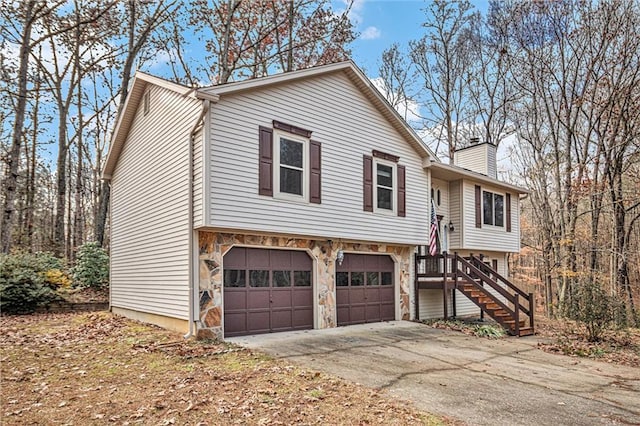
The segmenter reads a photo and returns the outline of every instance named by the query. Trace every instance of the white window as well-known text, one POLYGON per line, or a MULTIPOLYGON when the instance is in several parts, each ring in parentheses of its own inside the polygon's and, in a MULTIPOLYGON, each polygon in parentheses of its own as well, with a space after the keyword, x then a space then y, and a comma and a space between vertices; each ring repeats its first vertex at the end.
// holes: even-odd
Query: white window
POLYGON ((299 201, 308 201, 308 172, 309 140, 303 137, 279 131, 274 131, 274 175, 274 196, 281 198, 299 201))
POLYGON ((374 161, 374 205, 375 211, 382 212, 386 212, 396 214, 397 210, 397 179, 396 164, 392 162, 383 160, 376 158, 374 161))
POLYGON ((499 227, 504 227, 504 195, 486 191, 482 191, 483 197, 482 199, 483 203, 483 224, 487 225, 491 225, 499 227))

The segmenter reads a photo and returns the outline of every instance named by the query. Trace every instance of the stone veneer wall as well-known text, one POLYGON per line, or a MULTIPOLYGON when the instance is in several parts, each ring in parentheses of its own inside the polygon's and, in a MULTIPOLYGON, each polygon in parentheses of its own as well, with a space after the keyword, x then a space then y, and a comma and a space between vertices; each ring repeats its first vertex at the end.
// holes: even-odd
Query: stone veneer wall
POLYGON ((335 259, 337 251, 341 248, 344 252, 375 253, 386 253, 392 256, 399 270, 400 290, 400 303, 401 319, 409 320, 410 304, 409 300, 412 247, 381 244, 331 243, 324 241, 273 236, 264 236, 207 232, 199 232, 199 317, 197 338, 222 338, 222 298, 223 286, 222 261, 225 254, 235 245, 265 248, 280 248, 307 249, 317 262, 317 268, 314 284, 317 288, 318 301, 316 300, 319 329, 336 327, 335 276, 335 259))

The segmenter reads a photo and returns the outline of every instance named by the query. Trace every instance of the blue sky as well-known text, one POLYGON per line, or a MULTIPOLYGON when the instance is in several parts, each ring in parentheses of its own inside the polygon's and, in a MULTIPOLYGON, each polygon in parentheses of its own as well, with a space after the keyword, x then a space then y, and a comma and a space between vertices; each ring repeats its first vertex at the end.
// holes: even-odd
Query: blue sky
MULTIPOLYGON (((355 0, 350 16, 355 28, 361 35, 352 45, 352 53, 353 59, 365 72, 370 78, 378 77, 378 69, 382 52, 394 43, 399 43, 401 47, 406 48, 410 40, 419 39, 425 34, 421 24, 426 20, 424 10, 430 2, 419 0, 355 0)), ((488 0, 470 2, 480 11, 485 11, 488 6, 488 0)), ((344 8, 344 1, 340 0, 335 3, 337 9, 344 8)))
POLYGON ((356 0, 352 8, 351 19, 360 35, 359 39, 354 42, 352 46, 353 60, 371 77, 377 76, 382 52, 396 42, 403 47, 407 47, 409 40, 421 38, 423 33, 421 25, 425 19, 423 10, 427 3, 423 1, 360 1, 356 0))

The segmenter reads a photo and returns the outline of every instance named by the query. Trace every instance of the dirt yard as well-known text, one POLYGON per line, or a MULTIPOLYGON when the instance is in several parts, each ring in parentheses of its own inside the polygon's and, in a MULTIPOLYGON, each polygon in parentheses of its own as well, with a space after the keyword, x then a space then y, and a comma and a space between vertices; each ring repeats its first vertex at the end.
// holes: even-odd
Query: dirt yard
POLYGON ((104 313, 86 314, 47 314, 0 318, 0 358, 1 370, 0 423, 4 425, 23 424, 187 424, 208 425, 238 423, 261 424, 425 424, 429 425, 454 424, 453 420, 439 418, 413 409, 408 403, 386 397, 378 392, 325 374, 303 369, 258 353, 214 342, 185 341, 178 334, 104 313))

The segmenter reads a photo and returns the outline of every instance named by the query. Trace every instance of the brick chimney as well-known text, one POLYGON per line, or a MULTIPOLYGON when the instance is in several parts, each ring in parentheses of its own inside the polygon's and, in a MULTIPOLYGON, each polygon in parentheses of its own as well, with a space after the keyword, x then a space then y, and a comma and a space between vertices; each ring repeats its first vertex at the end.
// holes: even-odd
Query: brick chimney
POLYGON ((495 145, 485 142, 480 142, 480 138, 475 137, 470 139, 469 145, 463 148, 456 150, 454 154, 454 165, 469 170, 480 173, 495 179, 497 178, 497 161, 496 156, 497 148, 495 145))

